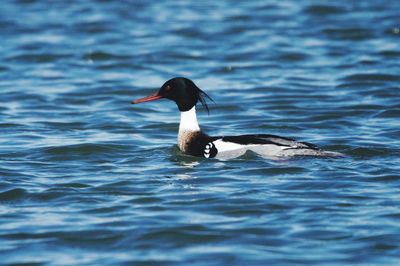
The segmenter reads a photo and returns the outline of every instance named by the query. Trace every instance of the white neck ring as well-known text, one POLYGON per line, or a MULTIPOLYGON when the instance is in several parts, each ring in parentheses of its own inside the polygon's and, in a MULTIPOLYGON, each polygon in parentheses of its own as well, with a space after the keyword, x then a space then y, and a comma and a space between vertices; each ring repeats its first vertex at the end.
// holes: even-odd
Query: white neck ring
POLYGON ((200 128, 198 123, 196 113, 196 109, 194 105, 189 111, 185 111, 181 112, 180 122, 179 129, 180 133, 182 131, 200 131, 200 128))

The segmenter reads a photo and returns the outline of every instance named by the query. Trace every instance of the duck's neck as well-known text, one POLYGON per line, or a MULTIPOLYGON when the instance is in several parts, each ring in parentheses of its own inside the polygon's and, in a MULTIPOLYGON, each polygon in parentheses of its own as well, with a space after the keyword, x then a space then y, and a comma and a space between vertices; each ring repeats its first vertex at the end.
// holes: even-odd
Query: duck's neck
POLYGON ((194 106, 193 108, 188 111, 181 112, 181 116, 179 128, 178 141, 178 146, 181 151, 185 153, 189 152, 189 144, 196 135, 201 134, 200 128, 198 124, 196 114, 196 110, 194 106))
POLYGON ((179 129, 179 133, 187 132, 191 132, 200 131, 200 128, 198 123, 196 113, 196 109, 194 105, 190 110, 181 112, 180 122, 179 129))

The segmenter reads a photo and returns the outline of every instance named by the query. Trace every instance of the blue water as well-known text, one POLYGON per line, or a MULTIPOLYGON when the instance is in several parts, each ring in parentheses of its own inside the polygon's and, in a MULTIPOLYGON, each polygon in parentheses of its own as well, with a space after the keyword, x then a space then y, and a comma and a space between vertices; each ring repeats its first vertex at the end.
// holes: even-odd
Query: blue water
POLYGON ((391 265, 400 265, 400 1, 193 1, 62 1, 4 0, 0 8, 0 264, 38 265, 391 265), (280 161, 267 160, 251 153, 230 161, 206 160, 183 155, 176 147, 179 114, 173 102, 163 101, 131 106, 131 100, 150 94, 173 76, 184 76, 192 79, 215 100, 210 115, 200 107, 199 120, 202 127, 210 135, 275 134, 313 143, 325 149, 344 153, 347 157, 338 159, 318 159, 302 158, 280 161))

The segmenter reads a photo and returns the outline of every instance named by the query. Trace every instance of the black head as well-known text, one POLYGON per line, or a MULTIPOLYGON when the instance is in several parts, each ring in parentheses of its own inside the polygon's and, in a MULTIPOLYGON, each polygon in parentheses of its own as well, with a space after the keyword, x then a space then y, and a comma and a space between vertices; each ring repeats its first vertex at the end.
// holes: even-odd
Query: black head
POLYGON ((213 101, 209 96, 195 85, 194 82, 189 79, 181 77, 176 77, 169 80, 162 85, 158 92, 147 97, 145 97, 131 102, 135 104, 143 102, 152 101, 164 98, 174 101, 177 105, 180 111, 187 111, 191 109, 199 100, 205 108, 209 110, 204 98, 206 97, 213 101))

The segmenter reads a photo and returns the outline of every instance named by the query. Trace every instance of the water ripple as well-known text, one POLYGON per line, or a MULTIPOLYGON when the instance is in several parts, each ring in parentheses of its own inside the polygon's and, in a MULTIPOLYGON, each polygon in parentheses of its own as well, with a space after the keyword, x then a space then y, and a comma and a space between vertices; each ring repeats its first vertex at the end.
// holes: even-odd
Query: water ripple
POLYGON ((70 5, 62 1, 18 1, 2 1, 0 16, 2 44, 0 48, 0 129, 3 134, 0 143, 0 256, 4 264, 131 265, 300 265, 397 265, 399 254, 399 122, 399 59, 400 55, 398 14, 399 2, 395 0, 340 3, 311 1, 267 2, 263 1, 165 2, 128 2, 89 0, 70 5), (175 104, 168 100, 131 106, 130 101, 153 92, 172 76, 186 76, 192 79, 214 99, 209 115, 200 107, 198 117, 203 129, 212 135, 259 134, 276 134, 314 143, 325 149, 345 153, 345 158, 321 160, 303 158, 277 161, 266 160, 251 152, 230 161, 207 160, 182 154, 175 145, 179 119, 175 104))

